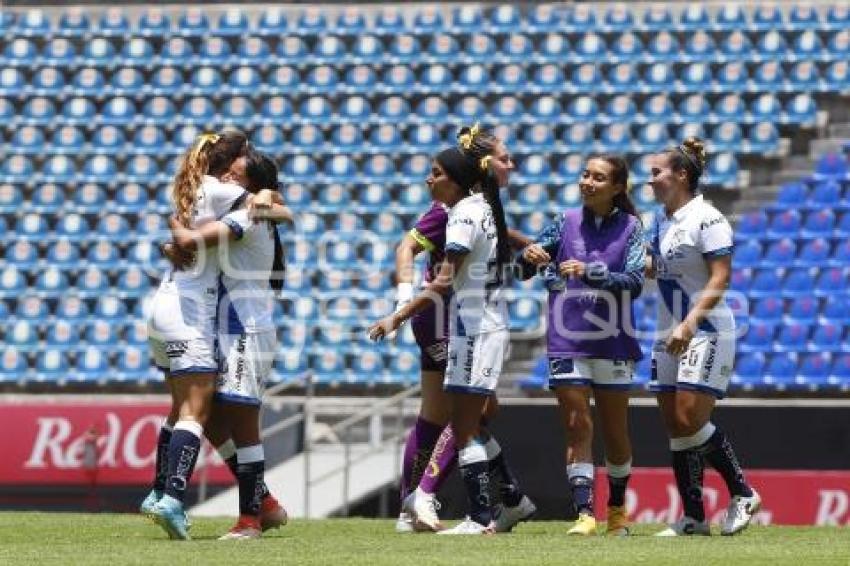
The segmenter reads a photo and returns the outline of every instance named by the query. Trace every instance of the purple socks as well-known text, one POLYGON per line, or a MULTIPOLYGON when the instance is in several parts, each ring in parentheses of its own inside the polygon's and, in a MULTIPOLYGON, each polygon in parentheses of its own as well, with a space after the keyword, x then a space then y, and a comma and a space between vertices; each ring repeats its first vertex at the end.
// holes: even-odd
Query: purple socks
POLYGON ((427 469, 423 475, 418 487, 424 492, 428 494, 436 494, 454 469, 457 464, 457 450, 451 426, 447 425, 443 430, 433 450, 427 469))
POLYGON ((418 417, 414 426, 408 435, 404 453, 400 491, 402 500, 415 489, 423 475, 432 453, 443 429, 442 427, 418 417))

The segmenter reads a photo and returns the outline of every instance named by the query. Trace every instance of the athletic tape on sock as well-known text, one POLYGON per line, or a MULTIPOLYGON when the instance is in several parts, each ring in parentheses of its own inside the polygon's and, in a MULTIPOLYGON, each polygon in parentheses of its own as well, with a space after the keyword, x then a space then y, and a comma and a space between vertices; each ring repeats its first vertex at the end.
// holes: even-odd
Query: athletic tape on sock
POLYGON ((199 438, 199 439, 203 437, 203 426, 196 421, 192 420, 179 420, 174 427, 174 431, 183 430, 188 432, 194 435, 199 438))
POLYGON ((464 466, 475 463, 488 461, 486 447, 477 440, 474 439, 465 447, 459 450, 458 455, 458 463, 460 466, 464 466))
POLYGON ((614 464, 606 460, 606 468, 608 476, 614 478, 624 478, 630 475, 631 471, 631 467, 632 461, 630 460, 622 464, 614 464))
POLYGON ((593 479, 594 477, 594 464, 587 462, 581 462, 577 463, 569 464, 566 467, 566 471, 568 479, 571 479, 575 477, 583 477, 593 479))
POLYGON ((236 452, 237 456, 237 461, 239 464, 243 464, 262 461, 264 460, 264 450, 262 444, 258 444, 252 446, 237 448, 236 452))
POLYGON ((237 453, 236 445, 232 439, 229 439, 216 448, 217 451, 222 460, 226 460, 230 458, 237 453))
POLYGON ((681 451, 696 448, 706 443, 714 432, 716 427, 710 422, 707 422, 701 429, 691 436, 687 437, 673 438, 670 439, 670 449, 673 451, 681 451))
POLYGON ((501 452, 501 447, 494 437, 490 436, 490 437, 485 446, 486 451, 488 460, 492 460, 496 458, 501 452))

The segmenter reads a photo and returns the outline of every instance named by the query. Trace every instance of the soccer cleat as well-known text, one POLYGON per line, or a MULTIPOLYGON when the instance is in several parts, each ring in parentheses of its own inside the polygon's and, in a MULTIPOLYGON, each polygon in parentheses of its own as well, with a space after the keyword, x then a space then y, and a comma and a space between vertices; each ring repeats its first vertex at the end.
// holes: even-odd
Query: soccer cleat
POLYGON ((413 521, 411 516, 407 511, 402 511, 399 515, 395 525, 395 529, 396 533, 404 534, 405 533, 413 533, 414 531, 413 521))
POLYGON ((426 493, 417 488, 412 494, 412 499, 410 504, 414 530, 418 532, 438 532, 443 530, 443 526, 438 515, 440 504, 435 495, 426 493))
POLYGON ((761 507, 761 499, 759 494, 753 489, 751 497, 738 496, 732 497, 727 510, 727 514, 721 524, 721 534, 726 536, 733 535, 744 530, 761 507))
POLYGON ((568 530, 567 535, 578 535, 582 536, 595 535, 597 526, 595 517, 587 513, 580 513, 574 525, 568 530))
POLYGON ((260 539, 262 534, 260 519, 256 517, 244 515, 241 514, 235 526, 231 528, 229 532, 219 538, 218 540, 241 540, 260 539))
POLYGON ((484 535, 495 534, 495 522, 491 521, 489 525, 483 525, 473 520, 469 517, 467 517, 460 523, 452 528, 439 531, 437 535, 484 535))
POLYGON ((627 512, 625 506, 609 506, 607 509, 607 516, 606 535, 611 536, 629 536, 629 526, 627 512))
POLYGON ((285 508, 270 494, 262 499, 259 518, 261 528, 262 532, 275 528, 276 529, 287 524, 288 519, 288 515, 285 508))
POLYGON ((168 495, 164 495, 152 509, 150 515, 155 522, 164 529, 171 539, 189 540, 190 538, 188 531, 190 525, 182 503, 178 500, 168 495))
POLYGON ((684 516, 666 529, 656 534, 655 536, 662 537, 689 536, 697 535, 698 536, 710 536, 710 527, 707 521, 700 522, 686 516, 684 516))
POLYGON ((529 520, 535 513, 537 509, 533 502, 524 494, 519 503, 515 506, 511 507, 500 504, 495 509, 495 528, 496 532, 501 533, 511 532, 514 527, 521 522, 529 520))
POLYGON ((143 501, 140 505, 139 509, 140 513, 146 516, 151 516, 153 509, 157 502, 161 499, 163 495, 162 491, 155 490, 151 490, 143 501))

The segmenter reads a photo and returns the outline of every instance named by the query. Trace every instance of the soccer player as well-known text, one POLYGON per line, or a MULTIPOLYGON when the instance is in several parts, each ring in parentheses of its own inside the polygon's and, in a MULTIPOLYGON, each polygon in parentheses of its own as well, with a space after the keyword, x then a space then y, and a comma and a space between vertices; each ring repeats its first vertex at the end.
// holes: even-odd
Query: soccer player
POLYGON ((596 522, 593 512, 594 465, 591 453, 594 423, 591 416, 590 395, 594 397, 604 442, 609 489, 607 534, 622 536, 629 534, 624 495, 630 474, 632 455, 627 423, 627 411, 635 364, 642 356, 639 344, 626 325, 633 319, 632 301, 640 294, 644 278, 645 254, 641 225, 637 212, 628 195, 628 167, 623 157, 607 154, 593 157, 588 160, 579 182, 583 207, 569 210, 541 232, 536 241, 521 253, 525 277, 531 277, 539 267, 549 290, 547 349, 550 367, 549 386, 556 395, 566 432, 566 472, 578 519, 567 534, 578 535, 596 534, 596 522))
MULTIPOLYGON (((437 511, 436 493, 456 465, 457 453, 449 422, 449 400, 443 388, 448 346, 448 300, 440 298, 412 318, 411 325, 421 352, 421 373, 422 397, 419 416, 407 439, 403 462, 401 485, 402 510, 395 528, 399 533, 414 530, 439 531, 442 527, 437 511)), ((398 311, 413 298, 413 266, 415 256, 425 251, 429 252, 429 259, 424 278, 426 282, 433 281, 445 256, 445 238, 448 208, 444 203, 436 201, 404 238, 397 250, 396 260, 398 311)), ((497 531, 509 531, 520 521, 528 518, 535 510, 530 500, 522 497, 495 438, 491 438, 488 445, 489 458, 502 475, 501 489, 504 502, 497 507, 497 531)), ((503 141, 476 125, 463 128, 459 134, 458 149, 477 160, 489 155, 499 188, 507 186, 514 163, 503 141)), ((524 235, 509 229, 510 242, 520 248, 531 242, 524 235)), ((495 410, 495 396, 488 405, 488 414, 495 410)))
MULTIPOLYGON (((236 524, 222 539, 245 539, 260 538, 262 530, 261 519, 262 502, 268 491, 263 481, 264 453, 259 431, 259 413, 266 380, 271 370, 276 351, 276 331, 272 320, 273 306, 273 278, 280 289, 282 273, 273 273, 275 265, 281 266, 281 248, 276 242, 276 225, 269 221, 258 222, 244 207, 226 214, 221 220, 207 223, 194 229, 186 229, 172 218, 171 225, 177 247, 192 251, 200 247, 212 248, 219 245, 221 272, 218 295, 219 321, 218 337, 222 360, 221 374, 216 385, 215 400, 219 406, 215 418, 223 420, 228 435, 235 443, 237 460, 236 473, 239 489, 239 518, 236 524)), ((251 192, 277 187, 277 167, 269 157, 250 149, 247 156, 234 162, 235 176, 251 192)))
POLYGON ((657 339, 653 347, 651 387, 657 392, 657 399, 669 435, 673 467, 685 515, 658 536, 710 535, 703 506, 702 489, 705 459, 723 476, 732 500, 721 526, 721 534, 731 535, 745 529, 761 505, 760 496, 747 482, 729 439, 710 419, 716 400, 724 396, 732 373, 735 354, 735 322, 724 296, 730 278, 733 247, 732 229, 724 216, 704 200, 699 191, 699 181, 707 160, 702 140, 688 137, 682 144, 650 157, 650 184, 663 209, 657 213, 650 231, 651 243, 650 273, 654 272, 662 299, 659 303, 657 339))
MULTIPOLYGON (((219 269, 217 254, 199 250, 192 266, 171 270, 165 274, 152 302, 148 327, 151 350, 156 365, 164 372, 172 400, 172 409, 158 437, 156 475, 152 490, 139 509, 162 526, 171 538, 188 539, 188 522, 183 506, 187 486, 197 460, 204 428, 209 416, 218 363, 215 353, 216 329, 215 324, 219 269)), ((176 175, 172 192, 175 214, 181 225, 197 226, 220 217, 246 196, 245 190, 237 185, 222 183, 219 179, 248 147, 247 138, 240 131, 228 130, 218 134, 203 134, 186 152, 176 175)), ((269 206, 272 197, 267 194, 254 197, 251 204, 255 206, 269 206)))
POLYGON ((502 267, 510 261, 510 250, 503 208, 491 155, 478 160, 454 146, 438 153, 426 182, 434 198, 449 207, 445 249, 446 257, 437 275, 422 292, 400 309, 369 328, 370 339, 377 340, 398 329, 406 320, 428 308, 432 301, 453 292, 450 314, 450 334, 445 388, 451 399, 451 426, 458 449, 458 462, 470 503, 470 516, 454 528, 439 533, 481 535, 495 532, 493 509, 490 503, 490 465, 480 425, 481 415, 496 386, 509 342, 506 306, 502 296, 502 267))

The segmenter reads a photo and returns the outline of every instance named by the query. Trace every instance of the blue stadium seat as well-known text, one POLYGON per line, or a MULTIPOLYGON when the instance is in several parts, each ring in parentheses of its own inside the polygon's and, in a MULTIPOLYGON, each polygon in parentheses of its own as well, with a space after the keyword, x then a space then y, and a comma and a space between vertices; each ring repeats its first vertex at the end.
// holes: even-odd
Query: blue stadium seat
POLYGON ((15 230, 14 239, 18 241, 24 241, 39 242, 43 240, 48 236, 50 229, 46 217, 40 214, 34 213, 28 213, 18 219, 15 230))
MULTIPOLYGON (((839 235, 840 240, 833 252, 831 259, 827 263, 828 266, 842 268, 850 267, 850 240, 844 239, 847 237, 839 235)), ((850 221, 843 220, 842 225, 846 224, 850 224, 850 221)), ((843 230, 838 234, 845 234, 847 230, 843 230)), ((849 215, 845 213, 844 218, 848 218, 849 215)))
MULTIPOLYGON (((579 96, 572 99, 567 108, 567 113, 572 120, 577 121, 591 121, 597 118, 599 111, 598 104, 593 98, 586 96, 579 96)), ((533 104, 531 108, 533 115, 542 119, 550 117, 556 113, 560 114, 561 110, 560 105, 556 100, 550 98, 551 103, 547 105, 548 112, 535 111, 536 105, 533 104)))
POLYGON ((775 92, 781 90, 785 84, 785 78, 783 69, 778 61, 769 61, 758 66, 753 77, 754 84, 759 91, 775 92))
POLYGON ((516 174, 522 178, 525 183, 542 183, 550 180, 551 173, 551 169, 546 156, 538 154, 533 154, 527 156, 520 164, 516 174))
POLYGON ((639 78, 635 66, 629 63, 620 63, 610 69, 607 78, 607 82, 606 89, 616 93, 625 93, 634 92, 640 89, 639 78))
POLYGON ((560 30, 562 11, 557 7, 550 4, 534 4, 529 6, 524 18, 520 25, 523 28, 527 31, 535 33, 541 33, 560 30))
POLYGON ((24 126, 16 131, 11 140, 16 153, 26 155, 39 155, 45 153, 45 138, 42 130, 34 126, 24 126))
POLYGON ((419 58, 422 52, 422 48, 417 37, 407 34, 402 34, 388 38, 390 42, 389 47, 390 60, 394 63, 404 63, 411 62, 419 58))
POLYGON ((105 295, 98 298, 95 305, 94 314, 96 317, 106 319, 113 322, 121 320, 127 316, 127 306, 116 296, 105 295))
POLYGON ((428 44, 425 51, 425 56, 429 61, 443 63, 453 62, 459 56, 460 50, 459 44, 452 36, 444 34, 439 34, 434 36, 428 44))
POLYGON ((537 50, 538 56, 543 57, 547 61, 560 61, 571 52, 571 46, 569 40, 563 35, 556 33, 550 33, 544 37, 538 46, 537 50))
POLYGON ((150 281, 143 271, 136 266, 131 266, 122 271, 117 280, 116 287, 120 297, 127 299, 138 299, 148 294, 151 289, 150 281))
POLYGON ((604 38, 592 31, 581 36, 575 41, 574 46, 575 51, 578 55, 578 61, 593 61, 606 57, 608 49, 604 38))
MULTIPOLYGON (((22 123, 44 126, 52 124, 55 120, 56 116, 56 107, 52 101, 44 97, 35 97, 28 100, 24 105, 19 117, 22 123)), ((13 106, 4 100, 2 105, 10 111, 8 118, 10 120, 17 115, 13 106)))
POLYGON ((193 46, 187 39, 180 37, 171 37, 162 44, 160 51, 158 60, 160 65, 167 67, 188 67, 195 59, 195 54, 193 46))
POLYGON ((735 374, 732 379, 732 384, 748 391, 762 386, 762 382, 765 366, 765 358, 763 354, 758 353, 740 355, 735 364, 735 374))
POLYGON ((79 8, 70 8, 59 17, 56 33, 66 37, 79 37, 85 35, 91 31, 91 22, 86 12, 79 8))
POLYGON ((715 16, 715 25, 716 29, 727 31, 738 29, 746 29, 748 24, 746 12, 742 6, 735 4, 727 4, 720 7, 715 16))
POLYGON ((329 26, 326 18, 322 10, 317 6, 307 6, 301 13, 296 22, 296 28, 297 32, 303 35, 321 35, 325 33, 329 26))
POLYGON ((350 92, 368 93, 374 91, 378 82, 377 76, 370 65, 359 65, 350 68, 345 77, 345 88, 350 92))
POLYGON ((793 29, 816 29, 821 27, 820 17, 818 12, 812 5, 804 4, 796 4, 791 6, 786 27, 793 29))
POLYGON ((326 123, 330 121, 332 116, 333 110, 332 106, 329 100, 321 96, 311 96, 302 102, 299 111, 303 119, 316 123, 326 123))
POLYGON ((757 301, 753 307, 752 314, 753 319, 757 319, 766 323, 775 324, 779 322, 783 316, 784 312, 783 300, 775 296, 768 296, 757 301))
POLYGON ((820 158, 816 164, 813 176, 814 179, 820 181, 834 179, 842 179, 846 177, 850 168, 845 158, 836 153, 829 153, 820 158))
POLYGON ((333 36, 320 36, 316 42, 312 55, 315 59, 317 63, 334 64, 339 63, 348 58, 348 54, 345 44, 339 37, 333 36))
MULTIPOLYGON (((720 100, 725 101, 734 96, 738 102, 736 112, 732 115, 740 121, 743 117, 744 102, 737 93, 746 90, 749 80, 749 76, 746 67, 743 63, 733 62, 722 66, 717 76, 717 89, 726 92, 734 93, 726 96, 720 100)), ((722 102, 715 105, 715 108, 725 108, 722 102)))
POLYGON ((652 61, 661 62, 667 62, 675 60, 681 57, 681 49, 676 37, 667 31, 662 31, 654 35, 647 45, 647 52, 652 61))
POLYGON ((90 246, 86 254, 86 260, 88 264, 104 271, 116 271, 121 261, 121 257, 117 247, 107 240, 98 240, 94 245, 90 246))
POLYGON ((44 322, 49 314, 48 302, 43 298, 35 294, 28 294, 17 298, 18 305, 15 311, 15 316, 17 320, 30 321, 36 324, 44 322))
POLYGON ((31 199, 29 208, 34 212, 44 215, 52 215, 56 214, 62 209, 65 204, 65 192, 55 185, 51 184, 45 184, 38 187, 33 194, 31 199))
POLYGON ((580 33, 597 28, 597 22, 595 10, 589 6, 584 4, 577 4, 565 11, 565 27, 567 31, 580 33))
POLYGON ((794 241, 787 237, 782 239, 778 239, 770 244, 765 251, 762 261, 762 266, 770 268, 775 268, 786 267, 792 263, 796 257, 796 245, 794 241))
POLYGON ((712 146, 715 151, 735 151, 741 145, 743 136, 740 126, 736 123, 732 122, 725 122, 715 126, 711 141, 712 146))
MULTIPOLYGON (((515 33, 513 33, 502 42, 501 51, 508 59, 518 62, 523 62, 534 55, 535 49, 533 42, 528 36, 515 33)), ((479 43, 476 55, 483 54, 482 47, 491 48, 493 45, 483 45, 479 43)))
POLYGON ((733 258, 733 265, 737 268, 752 268, 759 267, 762 257, 762 250, 761 246, 758 242, 747 238, 743 233, 740 236, 743 243, 737 244, 733 258))
POLYGON ((10 155, 0 169, 0 173, 4 182, 9 182, 17 184, 29 184, 32 180, 34 169, 30 158, 23 155, 10 155))
POLYGON ((87 306, 80 296, 73 294, 67 294, 60 298, 57 306, 55 310, 55 315, 57 319, 76 322, 86 321, 89 316, 89 311, 87 306))
POLYGON ((738 162, 733 153, 720 153, 709 158, 704 183, 710 185, 726 186, 730 187, 735 185, 737 181, 739 167, 738 162))
MULTIPOLYGON (((24 201, 21 189, 17 186, 10 184, 2 184, 0 187, 0 218, 3 218, 3 214, 10 214, 18 211, 21 207, 24 201)), ((5 228, 5 219, 3 219, 4 225, 5 228)), ((5 169, 3 173, 5 177, 5 169)))
POLYGON ((262 123, 267 123, 278 124, 285 121, 289 121, 294 114, 294 110, 292 104, 288 98, 283 96, 272 96, 265 100, 260 111, 262 123))
POLYGON ((281 37, 287 35, 288 29, 288 22, 284 10, 279 7, 274 6, 265 8, 257 23, 257 26, 254 32, 262 36, 268 36, 281 37))
MULTIPOLYGON (((490 113, 498 122, 506 123, 521 120, 525 112, 525 108, 521 100, 513 96, 501 96, 495 100, 490 109, 490 113)), ((540 117, 547 112, 560 113, 560 105, 551 97, 540 97, 535 100, 529 110, 536 117, 540 117)))
POLYGON ((711 36, 705 30, 698 30, 693 34, 688 36, 683 49, 683 55, 688 59, 695 62, 705 62, 710 61, 716 58, 717 48, 711 36))
POLYGON ((176 110, 173 102, 164 96, 155 96, 149 100, 143 107, 140 118, 146 123, 158 125, 169 125, 173 124, 176 114, 176 110))
POLYGON ((25 320, 14 320, 9 323, 5 330, 5 341, 8 346, 4 351, 17 351, 23 353, 36 351, 39 349, 38 334, 36 323, 25 320))
POLYGON ((777 290, 781 288, 781 277, 775 268, 764 268, 757 271, 754 275, 750 284, 748 294, 754 298, 759 298, 775 296, 777 290))
MULTIPOLYGON (((397 203, 407 210, 424 213, 428 205, 431 201, 431 197, 429 191, 421 184, 411 184, 401 188, 397 203)), ((428 160, 428 166, 430 169, 430 160, 428 160)))
POLYGON ((7 43, 0 57, 0 61, 5 66, 24 67, 33 66, 38 55, 38 49, 35 43, 31 40, 20 37, 7 43))
POLYGON ((815 322, 819 312, 818 301, 810 296, 801 296, 792 300, 788 312, 788 319, 800 324, 811 324, 815 322))
MULTIPOLYGON (((816 65, 810 61, 804 61, 794 65, 791 69, 788 77, 794 91, 817 91, 825 88, 823 80, 816 65)), ((829 89, 834 88, 830 85, 829 89)))
POLYGON ((830 379, 832 367, 832 363, 830 354, 814 353, 800 356, 800 364, 799 368, 800 380, 812 390, 820 390, 829 388, 833 385, 830 379))
POLYGON ((335 23, 335 28, 338 33, 353 36, 357 36, 365 32, 368 26, 365 16, 358 5, 351 5, 346 7, 338 17, 335 23))
MULTIPOLYGON (((0 272, 0 297, 5 298, 15 298, 21 294, 28 286, 25 275, 19 269, 18 264, 15 260, 14 256, 23 253, 20 251, 16 253, 12 249, 16 247, 20 250, 24 248, 31 254, 37 254, 37 251, 32 245, 26 242, 18 242, 11 248, 7 250, 5 258, 7 265, 0 272)), ((25 264, 21 264, 20 269, 25 269, 29 266, 25 264)), ((32 256, 37 259, 37 255, 32 256)))
MULTIPOLYGON (((630 150, 632 142, 630 129, 627 124, 628 116, 633 116, 635 111, 633 106, 631 106, 621 114, 613 113, 609 111, 609 115, 615 120, 612 124, 602 129, 598 147, 599 151, 603 152, 626 153, 630 150)), ((626 99, 630 103, 630 99, 626 99)))
POLYGON ((179 17, 175 30, 176 34, 188 37, 208 37, 211 31, 210 21, 204 11, 198 7, 190 7, 179 17))
POLYGON ((743 339, 739 345, 739 349, 743 353, 766 352, 774 350, 774 336, 776 333, 776 326, 773 324, 756 320, 752 320, 743 339))
POLYGON ((171 30, 171 22, 169 17, 159 8, 151 8, 144 12, 138 21, 136 30, 140 35, 148 37, 164 37, 168 36, 171 30))
POLYGON ((585 160, 583 155, 573 153, 565 156, 560 160, 557 171, 563 182, 567 184, 577 183, 582 171, 584 170, 585 160))
POLYGON ((395 123, 407 120, 411 113, 411 109, 407 100, 400 96, 392 96, 382 101, 378 108, 378 114, 382 122, 388 122, 395 123))
POLYGON ((215 32, 218 34, 226 36, 245 36, 250 30, 250 23, 246 14, 239 8, 232 7, 219 16, 215 32))
POLYGON ((37 381, 43 382, 54 383, 62 385, 66 383, 69 377, 70 369, 68 354, 60 350, 51 350, 40 352, 36 355, 35 374, 37 381))
POLYGON ((487 88, 491 80, 487 68, 483 65, 473 64, 462 67, 457 79, 458 88, 467 92, 479 92, 487 88))
POLYGON ((797 258, 794 264, 797 267, 804 267, 808 268, 826 265, 830 257, 830 246, 829 241, 823 238, 816 238, 803 246, 800 250, 797 258))
POLYGON ((831 210, 822 208, 813 210, 807 213, 802 228, 800 235, 804 238, 828 238, 832 236, 836 223, 836 216, 831 210))
MULTIPOLYGON (((129 223, 122 210, 122 214, 108 214, 100 218, 97 223, 96 232, 98 238, 115 243, 125 243, 135 240, 136 236, 130 228, 129 223)), ((139 185, 131 185, 127 187, 133 191, 140 191, 139 185)), ((134 212, 134 215, 140 213, 141 209, 134 212)), ((120 197, 123 191, 119 191, 118 196, 120 197)))
POLYGON ((779 210, 791 209, 799 207, 799 205, 807 200, 808 192, 807 186, 801 183, 788 183, 781 186, 774 205, 768 208, 779 210))
POLYGON ((71 321, 61 320, 57 320, 48 327, 45 342, 47 349, 58 351, 70 351, 74 350, 79 346, 80 340, 80 332, 78 326, 71 321))
MULTIPOLYGON (((70 91, 73 95, 78 96, 93 97, 103 93, 106 85, 105 79, 102 72, 99 69, 91 67, 85 67, 74 74, 70 87, 70 91)), ((43 90, 44 94, 49 94, 53 91, 47 90, 43 90)), ((111 60, 114 54, 109 54, 107 60, 111 60)), ((101 65, 106 65, 104 61, 101 65)))
MULTIPOLYGON (((440 64, 427 66, 420 72, 418 81, 421 88, 426 92, 441 92, 453 86, 454 78, 451 71, 447 66, 440 64)), ((398 88, 403 85, 393 84, 391 86, 398 88)))
POLYGON ((839 353, 847 349, 844 339, 844 326, 829 322, 825 322, 816 326, 812 335, 812 340, 810 350, 814 352, 830 352, 839 353))
POLYGON ((429 123, 442 123, 447 117, 449 112, 446 103, 442 97, 434 96, 428 96, 419 103, 416 110, 416 114, 419 120, 429 123))
POLYGON ((360 128, 350 123, 346 123, 334 129, 331 137, 332 147, 331 151, 343 153, 356 153, 367 149, 363 142, 362 132, 360 128))
POLYGON ((553 130, 549 125, 539 123, 524 129, 522 137, 522 144, 526 151, 538 151, 550 149, 554 143, 554 135, 553 130))
MULTIPOLYGON (((123 130, 116 126, 112 125, 108 125, 96 130, 91 138, 91 145, 92 151, 98 154, 103 154, 111 156, 125 152, 126 140, 123 130)), ((161 144, 157 149, 161 152, 161 144)), ((99 179, 93 182, 101 181, 99 179)), ((111 174, 115 174, 114 170, 111 174)))
POLYGON ((567 150, 572 152, 585 153, 590 152, 594 143, 594 135, 593 128, 586 124, 582 123, 577 123, 566 128, 563 133, 561 140, 566 146, 567 150))
POLYGON ((102 384, 113 376, 110 371, 108 358, 103 349, 90 346, 77 353, 77 358, 73 374, 74 379, 79 382, 86 383, 93 383, 102 384))
POLYGON ((410 351, 401 351, 396 355, 391 357, 388 367, 388 372, 394 381, 407 384, 413 383, 419 379, 419 372, 420 364, 418 356, 410 351))
POLYGON ((240 65, 253 65, 262 68, 272 58, 272 53, 268 44, 263 38, 254 36, 248 36, 241 40, 239 43, 235 59, 235 62, 240 65))
POLYGON ((347 381, 347 375, 344 356, 338 351, 334 349, 323 349, 322 351, 310 354, 309 359, 309 364, 310 368, 313 372, 313 376, 317 383, 321 385, 338 385, 339 383, 347 381))
POLYGON ((520 25, 522 18, 519 8, 513 5, 504 4, 497 7, 490 12, 489 23, 488 28, 497 33, 507 33, 517 29, 520 25))
POLYGON ((462 5, 452 9, 451 16, 451 25, 453 29, 460 30, 466 33, 474 33, 482 29, 483 19, 482 9, 478 6, 470 5, 462 5))
POLYGON ((850 55, 850 31, 846 29, 830 35, 826 47, 830 58, 837 61, 846 60, 847 56, 850 55))
POLYGON ((385 155, 379 155, 370 156, 364 163, 361 171, 364 176, 364 180, 368 182, 389 182, 396 174, 396 170, 393 161, 385 155))
POLYGON ((78 245, 61 236, 60 239, 47 248, 46 258, 50 265, 57 267, 61 269, 71 271, 79 269, 80 265, 80 254, 78 245))
POLYGON ((118 168, 114 158, 106 155, 97 155, 87 160, 84 164, 82 174, 82 178, 85 182, 98 183, 108 183, 115 180, 118 173, 118 168))
POLYGON ((584 93, 596 92, 602 83, 603 79, 598 66, 590 63, 586 63, 576 67, 571 75, 569 87, 573 92, 584 93))
POLYGON ((96 346, 102 346, 113 347, 118 345, 119 339, 118 329, 110 320, 100 319, 95 319, 86 324, 83 331, 85 340, 89 345, 96 346))
POLYGON ((136 382, 141 384, 151 379, 154 373, 149 362, 149 356, 146 348, 128 346, 122 348, 118 353, 116 359, 115 369, 118 373, 110 373, 105 377, 110 381, 114 380, 136 382))
POLYGON ((219 70, 210 66, 205 66, 197 69, 190 75, 189 87, 191 94, 214 95, 219 94, 223 87, 223 79, 219 70))
POLYGON ((294 351, 290 349, 281 350, 281 351, 274 364, 274 370, 278 379, 285 382, 294 381, 298 379, 303 379, 306 375, 307 369, 307 365, 305 357, 301 351, 294 351))
POLYGON ((842 187, 836 180, 827 180, 815 184, 808 197, 806 204, 814 211, 829 212, 828 208, 838 209, 846 208, 841 204, 842 196, 842 187))
POLYGON ((671 66, 661 63, 656 63, 651 65, 644 71, 643 80, 647 89, 651 92, 668 92, 675 83, 675 78, 671 66))
POLYGON ((133 141, 128 152, 135 154, 144 154, 154 156, 161 155, 165 152, 171 153, 170 148, 170 144, 163 128, 148 124, 136 130, 133 141))
POLYGON ((369 138, 370 143, 377 148, 378 151, 390 151, 394 148, 401 146, 402 142, 401 134, 396 126, 388 124, 384 124, 373 130, 369 138))
POLYGON ((850 287, 850 278, 847 269, 832 267, 833 268, 822 269, 817 278, 815 286, 815 296, 820 297, 836 297, 846 295, 850 287))
POLYGON ((850 323, 850 298, 846 296, 835 296, 828 299, 825 303, 822 314, 824 322, 840 327, 847 327, 850 323))
POLYGON ((749 24, 751 29, 762 31, 777 29, 781 29, 785 24, 784 14, 782 10, 773 5, 766 4, 755 6, 752 15, 752 22, 749 24))
POLYGON ((750 127, 750 134, 746 140, 750 152, 755 153, 759 153, 766 156, 777 153, 780 139, 778 130, 774 124, 770 122, 760 122, 750 127))
POLYGON ((262 77, 259 72, 255 67, 242 65, 234 68, 229 77, 228 82, 228 90, 235 95, 250 95, 255 93, 259 88, 263 81, 262 77))
POLYGON ((765 371, 766 375, 764 380, 768 385, 772 385, 779 391, 783 391, 787 389, 794 389, 798 387, 797 374, 798 367, 796 355, 788 353, 776 353, 771 355, 765 371))
POLYGON ((610 46, 610 53, 618 60, 628 62, 637 62, 645 57, 645 48, 639 37, 629 31, 618 36, 610 46))
POLYGON ((371 223, 370 228, 374 234, 381 238, 389 238, 396 239, 400 238, 403 233, 404 227, 400 218, 396 215, 385 211, 386 207, 389 202, 388 196, 380 185, 368 185, 361 191, 359 201, 361 205, 367 204, 368 208, 377 214, 371 223))
POLYGON ((156 69, 153 74, 150 81, 150 92, 155 96, 172 97, 184 90, 184 80, 181 71, 174 67, 169 66, 156 69))
POLYGON ((816 32, 812 30, 807 30, 797 36, 793 43, 792 50, 793 56, 800 60, 816 60, 824 55, 825 51, 824 46, 816 32))
POLYGON ((801 269, 795 269, 788 272, 782 285, 782 295, 786 297, 795 298, 806 296, 811 296, 815 282, 813 277, 808 269, 803 268, 801 269))
POLYGON ((721 54, 726 60, 733 61, 742 61, 750 58, 754 48, 751 42, 743 30, 734 30, 723 38, 719 45, 721 54))

